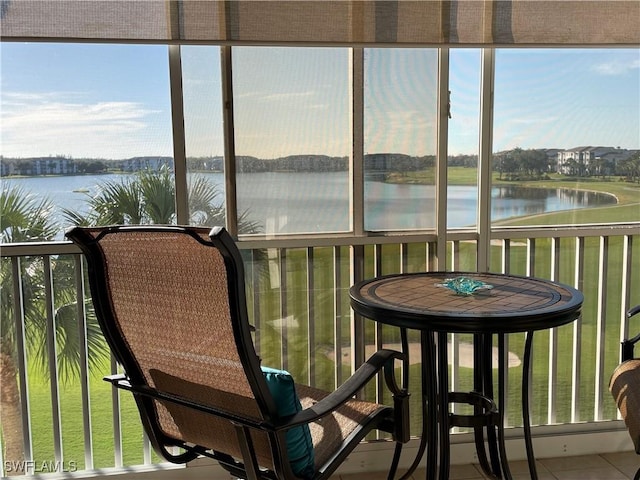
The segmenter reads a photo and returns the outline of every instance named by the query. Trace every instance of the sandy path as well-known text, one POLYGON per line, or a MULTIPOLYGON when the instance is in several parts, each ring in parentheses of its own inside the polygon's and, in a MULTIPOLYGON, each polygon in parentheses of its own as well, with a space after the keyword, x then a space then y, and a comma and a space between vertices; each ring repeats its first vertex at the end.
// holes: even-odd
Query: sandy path
MULTIPOLYGON (((473 345, 469 343, 458 343, 459 366, 473 368, 473 345)), ((409 360, 410 364, 416 364, 420 362, 420 343, 413 342, 409 344, 409 360)), ((521 363, 520 359, 514 352, 508 352, 508 368, 519 367, 521 363)), ((343 347, 341 352, 342 364, 350 364, 351 356, 351 352, 350 347, 343 347)), ((374 353, 375 349, 374 345, 368 345, 365 349, 366 356, 367 358, 374 353)), ((498 359, 498 348, 494 346, 492 354, 494 365, 497 365, 498 359)), ((385 344, 383 347, 396 350, 401 350, 401 345, 398 343, 394 344, 385 344)), ((329 350, 326 355, 332 360, 335 360, 334 350, 329 350)), ((449 352, 448 350, 450 363, 452 358, 451 343, 448 344, 449 352)))

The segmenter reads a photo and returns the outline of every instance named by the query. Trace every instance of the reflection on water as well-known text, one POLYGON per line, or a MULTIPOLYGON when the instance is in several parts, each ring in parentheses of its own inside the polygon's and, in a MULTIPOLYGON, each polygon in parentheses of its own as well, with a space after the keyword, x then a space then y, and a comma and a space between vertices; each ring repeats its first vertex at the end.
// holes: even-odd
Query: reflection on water
POLYGON ((597 192, 591 192, 579 190, 561 189, 548 189, 528 188, 516 186, 504 186, 492 188, 492 221, 513 217, 538 214, 557 211, 598 206, 617 203, 614 196, 597 192))
MULTIPOLYGON (((290 233, 337 232, 350 230, 349 219, 350 215, 348 174, 344 172, 316 173, 270 173, 238 174, 237 195, 239 212, 247 211, 250 218, 258 222, 266 233, 290 233)), ((375 181, 365 181, 365 229, 374 230, 430 229, 435 227, 435 187, 431 185, 392 184, 375 181)), ((521 216, 611 204, 617 202, 612 195, 577 190, 524 188, 516 186, 501 186, 492 188, 492 221, 521 216)), ((123 175, 98 175, 94 176, 43 177, 12 179, 2 179, 3 186, 18 185, 25 190, 41 196, 48 196, 56 205, 58 220, 62 207, 86 212, 86 194, 94 195, 102 183, 127 178, 123 175)), ((475 186, 449 186, 447 198, 448 228, 472 226, 476 224, 477 190, 475 186)), ((220 201, 224 199, 224 179, 221 173, 203 173, 218 189, 220 201)))
MULTIPOLYGON (((502 186, 492 188, 491 203, 491 220, 495 222, 509 218, 566 210, 612 204, 616 203, 615 197, 609 194, 563 189, 550 189, 528 188, 516 186, 502 186)), ((409 209, 403 210, 403 215, 395 217, 392 212, 397 208, 402 209, 403 200, 391 197, 385 199, 379 198, 374 201, 385 205, 386 214, 382 214, 382 210, 373 211, 367 227, 372 230, 394 230, 410 228, 435 228, 435 187, 414 187, 433 189, 432 197, 413 206, 413 210, 409 209), (417 207, 420 211, 416 212, 417 207)), ((476 225, 477 205, 477 188, 473 186, 449 186, 447 194, 447 228, 458 228, 476 225)))

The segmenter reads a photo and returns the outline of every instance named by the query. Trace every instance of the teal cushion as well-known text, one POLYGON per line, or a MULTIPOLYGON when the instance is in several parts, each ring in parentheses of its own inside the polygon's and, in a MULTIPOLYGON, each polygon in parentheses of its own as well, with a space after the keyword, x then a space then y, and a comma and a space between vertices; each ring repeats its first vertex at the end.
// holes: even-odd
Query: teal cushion
MULTIPOLYGON (((314 473, 314 451, 310 431, 308 425, 302 425, 289 429, 286 434, 287 451, 292 471, 301 478, 311 478, 314 473)), ((262 370, 268 386, 276 404, 279 417, 285 417, 290 416, 302 410, 301 404, 295 389, 294 378, 286 371, 262 366, 262 370)))

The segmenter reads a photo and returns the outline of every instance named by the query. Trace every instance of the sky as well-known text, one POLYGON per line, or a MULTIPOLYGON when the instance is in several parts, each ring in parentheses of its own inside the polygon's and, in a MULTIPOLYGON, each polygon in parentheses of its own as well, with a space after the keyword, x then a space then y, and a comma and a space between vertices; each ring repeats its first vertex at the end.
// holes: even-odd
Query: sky
MULTIPOLYGON (((167 46, 157 45, 56 44, 4 42, 0 44, 0 154, 7 157, 61 156, 117 159, 143 155, 173 155, 167 46)), ((640 49, 541 50, 501 49, 496 51, 494 134, 493 151, 515 148, 569 148, 588 145, 640 149, 640 49)), ((348 155, 351 147, 349 50, 344 48, 288 48, 243 47, 234 50, 234 116, 237 154, 269 158, 293 154, 348 155)), ((364 132, 365 153, 398 152, 416 156, 436 153, 437 55, 430 49, 367 49, 365 53, 364 132)), ((218 47, 183 46, 182 58, 187 156, 221 155, 223 151, 220 58, 218 47)), ((450 63, 451 119, 449 123, 449 151, 452 155, 478 153, 481 66, 480 49, 452 49, 450 63)))

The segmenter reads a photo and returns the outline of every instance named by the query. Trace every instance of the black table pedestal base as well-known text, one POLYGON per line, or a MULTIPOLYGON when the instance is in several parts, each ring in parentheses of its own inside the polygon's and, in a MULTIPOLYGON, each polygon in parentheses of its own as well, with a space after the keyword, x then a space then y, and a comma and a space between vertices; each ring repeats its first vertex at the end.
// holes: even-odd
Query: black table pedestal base
MULTIPOLYGON (((474 390, 469 392, 449 391, 448 361, 447 333, 421 331, 423 412, 423 436, 417 459, 413 462, 416 466, 426 449, 427 457, 427 480, 448 480, 450 468, 450 428, 455 427, 473 428, 478 461, 484 472, 492 478, 508 480, 512 478, 507 459, 504 432, 506 399, 505 394, 507 359, 504 334, 497 334, 498 344, 498 397, 494 400, 493 381, 493 334, 474 334, 474 390), (453 413, 450 407, 454 404, 467 404, 474 408, 472 414, 453 413)), ((522 404, 523 408, 524 440, 531 478, 537 479, 531 435, 529 409, 529 378, 533 332, 528 332, 523 357, 522 404)))
POLYGON ((545 330, 567 324, 578 318, 584 298, 581 292, 572 287, 556 282, 532 277, 484 272, 456 272, 439 271, 392 274, 358 282, 350 288, 351 305, 355 312, 380 323, 397 327, 402 330, 403 350, 408 354, 405 329, 421 331, 422 435, 416 458, 402 479, 411 476, 426 453, 427 480, 448 480, 450 467, 450 429, 457 426, 472 428, 480 467, 492 478, 511 480, 505 445, 505 424, 507 372, 508 366, 506 335, 514 333, 526 333, 522 367, 522 408, 524 440, 531 479, 537 479, 530 424, 530 389, 532 340, 534 331, 545 330), (449 392, 448 338, 450 333, 474 335, 473 385, 470 392, 449 392), (458 279, 470 279, 492 286, 473 295, 460 295, 442 287, 458 279), (468 403, 471 415, 462 415, 451 406, 460 403, 468 403), (497 339, 499 360, 493 362, 493 342, 497 339), (494 395, 494 367, 497 367, 497 395, 494 395))

